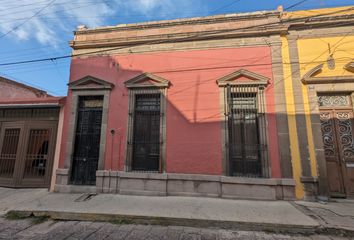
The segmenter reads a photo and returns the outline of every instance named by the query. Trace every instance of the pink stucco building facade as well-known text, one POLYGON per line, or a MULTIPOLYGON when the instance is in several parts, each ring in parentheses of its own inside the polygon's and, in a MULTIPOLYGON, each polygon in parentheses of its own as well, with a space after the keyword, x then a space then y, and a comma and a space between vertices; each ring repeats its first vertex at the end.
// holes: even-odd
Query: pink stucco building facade
POLYGON ((184 195, 238 198, 275 199, 292 199, 294 195, 294 182, 287 166, 291 164, 289 153, 280 148, 282 126, 281 111, 276 105, 281 91, 278 86, 279 74, 275 61, 278 56, 279 39, 273 29, 247 30, 253 25, 278 21, 277 12, 222 16, 127 25, 95 29, 78 29, 72 42, 74 56, 71 63, 70 80, 61 143, 59 167, 56 171, 55 192, 105 192, 125 194, 162 195, 184 195), (247 29, 242 34, 234 34, 229 30, 235 26, 247 29), (202 36, 211 31, 221 31, 207 38, 202 36), (236 149, 232 145, 237 142, 241 147, 236 149))

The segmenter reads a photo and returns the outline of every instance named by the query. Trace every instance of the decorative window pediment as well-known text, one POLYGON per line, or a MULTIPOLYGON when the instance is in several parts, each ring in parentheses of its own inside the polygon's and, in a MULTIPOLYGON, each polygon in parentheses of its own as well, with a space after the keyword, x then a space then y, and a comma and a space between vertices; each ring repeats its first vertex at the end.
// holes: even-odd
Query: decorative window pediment
POLYGON ((344 69, 346 69, 346 70, 354 73, 354 62, 349 62, 349 63, 345 65, 344 69))
MULTIPOLYGON (((301 81, 305 84, 319 84, 324 83, 322 84, 331 83, 337 83, 354 82, 354 75, 352 76, 333 76, 317 77, 322 71, 324 65, 323 63, 318 65, 310 70, 302 77, 301 81)), ((350 72, 354 72, 354 62, 350 62, 344 66, 344 69, 350 72)))
POLYGON ((218 86, 235 85, 251 85, 266 86, 269 82, 269 78, 254 72, 245 69, 241 69, 237 71, 236 71, 221 78, 217 80, 218 86))
POLYGON ((314 78, 315 76, 322 72, 322 69, 324 65, 323 63, 321 64, 320 64, 317 66, 313 68, 304 75, 303 78, 304 81, 307 80, 314 78))
POLYGON ((111 90, 114 86, 115 85, 111 83, 101 79, 88 75, 80 79, 75 81, 68 84, 70 90, 111 90))
POLYGON ((158 87, 162 88, 164 87, 168 87, 170 83, 169 81, 163 78, 150 73, 144 73, 125 82, 125 86, 128 88, 139 88, 154 87, 158 87))

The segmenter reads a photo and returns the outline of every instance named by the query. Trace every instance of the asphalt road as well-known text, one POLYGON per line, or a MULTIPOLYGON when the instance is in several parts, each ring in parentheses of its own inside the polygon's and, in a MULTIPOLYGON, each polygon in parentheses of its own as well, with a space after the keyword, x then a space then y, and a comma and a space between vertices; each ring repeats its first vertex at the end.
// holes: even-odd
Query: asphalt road
POLYGON ((77 239, 88 239, 96 240, 103 239, 108 240, 112 239, 151 240, 225 240, 233 239, 272 240, 282 239, 295 240, 326 240, 333 239, 337 240, 350 239, 345 237, 335 236, 324 236, 314 235, 310 236, 288 235, 276 234, 260 232, 238 231, 215 229, 189 228, 190 227, 138 225, 126 224, 120 222, 112 223, 95 222, 73 221, 54 221, 41 218, 9 220, 4 218, 0 218, 0 239, 49 239, 53 240, 60 239, 72 240, 77 239))

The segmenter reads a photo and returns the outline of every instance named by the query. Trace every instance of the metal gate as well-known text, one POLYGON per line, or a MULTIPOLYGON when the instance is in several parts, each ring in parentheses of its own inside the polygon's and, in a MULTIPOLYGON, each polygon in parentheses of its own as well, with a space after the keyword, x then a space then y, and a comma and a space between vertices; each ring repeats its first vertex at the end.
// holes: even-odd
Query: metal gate
POLYGON ((2 137, 1 135, 2 143, 0 157, 0 178, 7 179, 12 179, 14 173, 16 160, 18 159, 18 149, 20 137, 21 129, 20 127, 13 126, 9 126, 6 124, 4 124, 3 128, 2 137))
POLYGON ((329 190, 332 197, 354 197, 354 132, 353 128, 354 124, 351 98, 349 94, 325 94, 319 96, 320 116, 323 141, 327 168, 327 174, 329 190))
POLYGON ((133 148, 132 171, 159 171, 160 165, 160 118, 161 114, 160 109, 161 98, 160 94, 137 94, 135 100, 134 116, 133 143, 133 148))
POLYGON ((76 127, 74 151, 71 178, 72 184, 83 185, 95 185, 96 181, 96 173, 98 165, 100 146, 103 100, 103 96, 83 96, 79 97, 78 114, 76 127))
POLYGON ((252 85, 229 85, 225 87, 226 114, 227 118, 228 145, 229 173, 231 176, 250 177, 268 177, 268 164, 267 139, 266 121, 264 107, 263 89, 258 86, 252 85))
POLYGON ((2 129, 0 137, 0 186, 19 187, 45 187, 49 186, 55 145, 55 135, 56 123, 44 122, 6 122, 2 124, 2 129))

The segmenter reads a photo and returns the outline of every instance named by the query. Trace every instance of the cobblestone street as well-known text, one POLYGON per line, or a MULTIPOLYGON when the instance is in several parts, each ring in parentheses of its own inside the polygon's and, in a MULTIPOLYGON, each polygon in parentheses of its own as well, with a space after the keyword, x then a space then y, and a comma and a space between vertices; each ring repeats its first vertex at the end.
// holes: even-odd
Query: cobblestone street
POLYGON ((261 239, 265 240, 269 239, 320 240, 338 239, 339 240, 349 239, 349 238, 329 236, 302 236, 275 234, 260 232, 234 231, 229 230, 207 229, 183 227, 171 226, 167 227, 163 226, 139 225, 131 225, 97 222, 71 221, 57 221, 37 219, 9 220, 2 218, 0 220, 0 239, 65 239, 69 240, 80 239, 90 239, 94 240, 99 239, 137 239, 152 240, 156 239, 177 240, 204 240, 251 239, 261 239))

